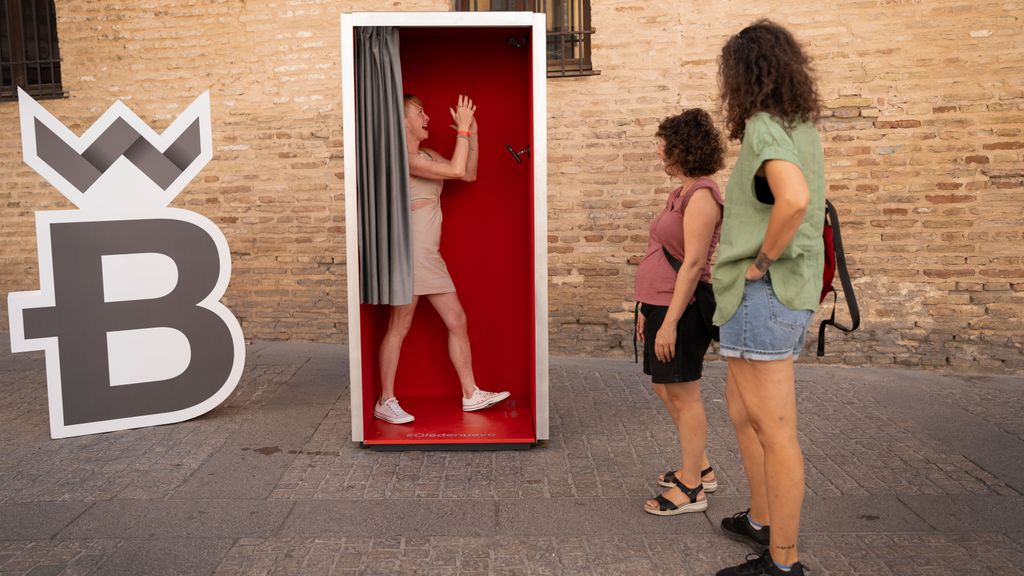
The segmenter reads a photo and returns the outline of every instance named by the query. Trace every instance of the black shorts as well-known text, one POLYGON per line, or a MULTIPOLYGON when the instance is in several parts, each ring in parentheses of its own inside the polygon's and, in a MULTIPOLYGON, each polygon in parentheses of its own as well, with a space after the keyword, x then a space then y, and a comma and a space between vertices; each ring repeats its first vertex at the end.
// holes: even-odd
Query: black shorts
POLYGON ((644 340, 643 369, 644 373, 652 376, 652 383, 665 384, 694 381, 701 379, 704 357, 712 341, 712 336, 701 316, 696 301, 687 307, 677 325, 677 332, 675 356, 673 360, 667 363, 660 362, 655 355, 654 346, 657 332, 663 324, 668 307, 642 303, 640 309, 645 319, 644 332, 644 340))

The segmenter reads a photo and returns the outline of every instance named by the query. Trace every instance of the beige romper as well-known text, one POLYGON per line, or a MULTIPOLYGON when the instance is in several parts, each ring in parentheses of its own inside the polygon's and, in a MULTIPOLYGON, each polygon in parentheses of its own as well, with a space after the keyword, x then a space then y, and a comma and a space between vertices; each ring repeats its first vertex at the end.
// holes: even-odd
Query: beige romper
MULTIPOLYGON (((455 292, 455 287, 439 250, 441 237, 442 219, 440 196, 443 184, 442 180, 431 180, 410 175, 410 196, 412 220, 412 244, 414 264, 414 272, 413 287, 415 295, 437 294, 455 292)), ((421 150, 419 153, 428 159, 434 160, 429 154, 421 150)))

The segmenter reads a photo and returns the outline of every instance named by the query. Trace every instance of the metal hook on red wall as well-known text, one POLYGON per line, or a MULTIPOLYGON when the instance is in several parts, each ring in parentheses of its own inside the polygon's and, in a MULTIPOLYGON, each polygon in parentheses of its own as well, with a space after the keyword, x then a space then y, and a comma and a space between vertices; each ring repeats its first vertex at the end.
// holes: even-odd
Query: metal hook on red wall
POLYGON ((505 147, 514 158, 517 163, 522 163, 522 156, 530 157, 530 146, 528 145, 524 148, 518 151, 515 150, 510 144, 506 144, 505 147))

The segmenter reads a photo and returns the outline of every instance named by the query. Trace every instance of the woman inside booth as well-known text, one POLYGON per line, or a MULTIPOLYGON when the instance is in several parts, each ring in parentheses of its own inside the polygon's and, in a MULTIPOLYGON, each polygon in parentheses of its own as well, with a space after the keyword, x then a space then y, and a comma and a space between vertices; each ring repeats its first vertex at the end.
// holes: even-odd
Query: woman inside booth
POLYGON ((442 216, 440 198, 444 180, 456 179, 471 182, 476 179, 479 158, 478 127, 475 117, 476 106, 466 95, 460 95, 456 107, 450 110, 456 134, 456 143, 451 159, 420 145, 428 136, 427 126, 429 119, 419 98, 408 94, 404 96, 404 119, 408 157, 413 259, 414 269, 412 303, 391 308, 388 327, 379 351, 382 393, 374 408, 374 417, 396 425, 412 422, 415 417, 402 409, 395 395, 394 386, 402 343, 410 328, 420 296, 427 298, 447 327, 449 355, 458 375, 462 391, 462 409, 468 412, 487 408, 509 397, 509 391, 489 392, 477 388, 472 368, 471 353, 466 316, 440 251, 442 216))
POLYGON ((669 490, 646 502, 644 511, 657 515, 672 515, 706 510, 706 494, 717 489, 715 474, 705 452, 707 425, 700 387, 704 357, 714 336, 711 322, 714 306, 713 292, 710 285, 712 257, 718 242, 722 217, 723 198, 716 183, 710 177, 723 167, 724 143, 709 114, 698 107, 662 120, 656 134, 658 148, 666 173, 679 184, 669 195, 663 208, 651 223, 648 247, 636 273, 635 294, 641 312, 637 317, 636 333, 644 344, 644 372, 651 376, 653 389, 665 406, 677 429, 681 450, 681 466, 658 476, 657 483, 669 490))

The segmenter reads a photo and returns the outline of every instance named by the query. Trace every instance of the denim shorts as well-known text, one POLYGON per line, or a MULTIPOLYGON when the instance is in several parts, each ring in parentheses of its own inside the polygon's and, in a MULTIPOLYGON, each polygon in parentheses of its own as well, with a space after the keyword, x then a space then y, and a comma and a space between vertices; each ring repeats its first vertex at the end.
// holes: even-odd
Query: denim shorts
POLYGON ((729 358, 742 358, 758 361, 770 361, 792 357, 796 361, 803 347, 806 331, 812 319, 814 312, 810 310, 792 310, 779 301, 773 290, 770 277, 766 276, 759 280, 746 282, 740 306, 734 314, 720 329, 720 355, 729 358))

